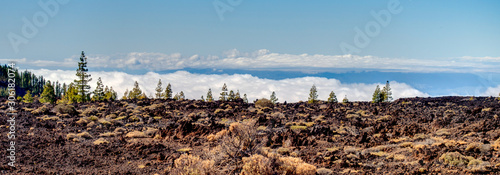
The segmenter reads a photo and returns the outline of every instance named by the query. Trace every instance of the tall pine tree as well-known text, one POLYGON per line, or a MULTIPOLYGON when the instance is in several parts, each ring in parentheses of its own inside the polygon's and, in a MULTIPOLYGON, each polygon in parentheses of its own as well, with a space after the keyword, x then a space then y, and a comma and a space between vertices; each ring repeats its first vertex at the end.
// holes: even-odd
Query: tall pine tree
POLYGON ((158 100, 159 99, 162 98, 163 94, 162 96, 162 90, 163 92, 162 87, 162 83, 160 78, 157 85, 157 86, 155 90, 156 91, 155 96, 158 100))
POLYGON ((101 77, 99 77, 97 81, 97 85, 95 90, 93 92, 92 101, 103 101, 105 98, 105 93, 103 87, 104 86, 102 82, 101 77))
POLYGON ((313 85, 310 90, 309 98, 308 99, 308 103, 313 103, 317 102, 318 95, 317 94, 317 90, 315 85, 313 85))
POLYGON ((226 101, 227 99, 228 92, 226 91, 228 91, 226 83, 225 82, 222 88, 222 92, 220 94, 219 100, 222 101, 226 101))
POLYGON ((372 96, 372 102, 374 103, 378 103, 383 101, 384 99, 384 95, 380 89, 379 85, 377 85, 375 90, 372 96))
POLYGON ((85 102, 89 100, 89 93, 90 85, 87 84, 92 80, 90 77, 91 75, 86 72, 88 72, 87 65, 87 58, 82 50, 80 61, 78 64, 79 67, 76 74, 78 78, 78 79, 73 81, 75 82, 78 90, 79 97, 77 98, 81 98, 77 101, 85 102))
POLYGON ((169 82, 167 86, 165 89, 164 95, 163 93, 165 99, 172 99, 173 95, 172 97, 172 92, 171 85, 169 82))

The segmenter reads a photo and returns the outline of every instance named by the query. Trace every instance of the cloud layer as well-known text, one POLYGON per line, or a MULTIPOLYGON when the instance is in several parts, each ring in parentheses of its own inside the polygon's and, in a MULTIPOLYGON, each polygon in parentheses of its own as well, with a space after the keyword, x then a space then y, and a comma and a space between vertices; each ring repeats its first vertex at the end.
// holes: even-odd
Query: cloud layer
MULTIPOLYGON (((130 90, 133 86, 134 81, 138 82, 142 90, 148 95, 154 95, 156 86, 159 79, 161 79, 165 89, 167 83, 171 83, 174 94, 178 92, 183 91, 188 99, 199 99, 203 94, 204 98, 209 88, 211 88, 215 98, 219 97, 221 87, 226 83, 229 89, 235 91, 239 90, 241 95, 246 94, 251 101, 260 98, 268 98, 274 90, 280 102, 289 102, 306 101, 309 94, 309 90, 313 84, 317 87, 319 99, 326 100, 331 91, 335 92, 339 101, 346 97, 352 101, 370 101, 373 92, 377 84, 365 84, 361 83, 347 84, 341 82, 335 79, 331 79, 316 77, 308 77, 278 80, 263 79, 247 74, 217 75, 194 74, 184 71, 177 71, 177 72, 166 74, 160 74, 151 72, 141 75, 133 75, 121 72, 90 72, 93 79, 91 85, 94 89, 97 78, 101 77, 105 85, 112 86, 118 93, 121 98, 126 89, 130 90)), ((41 75, 49 80, 63 82, 69 84, 76 78, 75 71, 54 70, 41 69, 37 70, 31 70, 37 75, 41 75)), ((419 91, 404 83, 391 82, 391 86, 394 99, 402 97, 413 97, 417 96, 424 97, 429 95, 419 91)))
MULTIPOLYGON (((158 53, 146 53, 134 52, 126 54, 104 55, 88 55, 89 61, 89 67, 98 68, 116 68, 126 70, 146 70, 150 71, 177 70, 187 68, 204 68, 227 69, 271 69, 294 70, 312 70, 321 71, 338 69, 337 70, 361 69, 368 70, 382 70, 398 72, 500 72, 500 57, 474 57, 466 56, 459 58, 423 59, 387 58, 372 56, 342 55, 323 55, 317 54, 313 55, 305 54, 296 55, 292 54, 273 53, 268 50, 264 49, 249 53, 242 53, 235 49, 224 52, 221 56, 202 56, 198 55, 184 56, 179 53, 170 54, 158 53)), ((25 58, 15 60, 22 64, 32 67, 45 68, 56 65, 60 68, 64 67, 71 68, 75 67, 78 61, 79 55, 75 55, 60 62, 39 60, 35 61, 29 60, 25 58)), ((13 60, 0 59, 0 61, 11 61, 13 60)))

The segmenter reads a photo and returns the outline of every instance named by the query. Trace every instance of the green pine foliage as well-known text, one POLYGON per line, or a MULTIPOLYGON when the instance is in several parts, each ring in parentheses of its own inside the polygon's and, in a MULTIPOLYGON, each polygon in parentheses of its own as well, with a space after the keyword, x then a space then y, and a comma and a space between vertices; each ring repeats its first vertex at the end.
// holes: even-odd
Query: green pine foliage
POLYGON ((87 84, 93 79, 90 79, 91 75, 86 72, 88 72, 87 65, 87 58, 84 53, 83 50, 80 58, 80 62, 78 62, 78 67, 76 75, 77 75, 78 79, 74 81, 78 90, 78 98, 82 98, 77 101, 79 102, 85 102, 89 100, 89 91, 91 87, 87 84))
POLYGON ((313 85, 310 90, 309 98, 308 99, 308 103, 316 103, 318 100, 317 90, 315 85, 313 85))
POLYGON ((336 96, 334 92, 332 90, 330 94, 329 93, 329 98, 326 100, 330 103, 337 103, 338 101, 336 96))
POLYGON ((233 90, 230 90, 228 97, 228 101, 235 101, 236 100, 236 96, 233 90))
POLYGON ((92 101, 103 101, 105 98, 104 86, 102 82, 101 77, 99 77, 97 81, 96 89, 93 92, 92 101))
POLYGON ((23 102, 26 103, 31 103, 35 100, 34 99, 30 91, 28 89, 27 93, 23 96, 23 102))
POLYGON ((116 93, 113 89, 113 87, 111 87, 108 89, 107 85, 104 92, 104 99, 108 100, 109 101, 115 101, 117 98, 117 91, 116 93))
POLYGON ((141 90, 137 81, 135 81, 134 86, 134 88, 130 91, 128 95, 128 99, 138 99, 143 97, 144 96, 142 90, 141 90))
POLYGON ((384 99, 384 95, 380 89, 379 85, 377 85, 375 90, 372 96, 372 102, 374 103, 378 103, 383 101, 384 99))
POLYGON ((220 94, 219 100, 222 101, 226 101, 227 99, 228 94, 227 90, 228 91, 226 83, 225 82, 222 88, 222 92, 220 94))
POLYGON ((185 98, 184 92, 182 90, 179 94, 179 100, 184 100, 185 98))
POLYGON ((54 88, 50 82, 49 82, 44 86, 44 90, 41 95, 40 100, 41 103, 49 103, 54 104, 56 101, 57 100, 56 97, 54 90, 54 88))
POLYGON ((346 95, 343 100, 343 103, 348 103, 349 101, 347 97, 347 95, 346 95))
POLYGON ((156 91, 155 96, 158 100, 159 99, 163 97, 162 90, 163 92, 162 87, 162 83, 160 78, 157 85, 157 86, 155 90, 156 91))
POLYGON ((173 91, 172 93, 171 85, 169 82, 167 86, 165 89, 164 94, 163 94, 165 99, 172 99, 173 96, 172 95, 173 91))
POLYGON ((278 100, 277 96, 276 98, 276 93, 273 91, 270 97, 271 102, 274 104, 276 104, 278 100))
POLYGON ((241 99, 239 90, 238 89, 235 95, 235 98, 236 100, 241 99))
POLYGON ((391 89, 390 86, 389 81, 387 81, 385 86, 382 90, 383 96, 384 97, 383 100, 385 102, 391 102, 393 100, 392 95, 391 89))
POLYGON ((243 99, 244 102, 247 103, 248 103, 248 101, 247 94, 244 94, 243 99))
POLYGON ((209 87, 208 93, 207 91, 206 101, 209 102, 213 102, 214 100, 211 89, 209 87))

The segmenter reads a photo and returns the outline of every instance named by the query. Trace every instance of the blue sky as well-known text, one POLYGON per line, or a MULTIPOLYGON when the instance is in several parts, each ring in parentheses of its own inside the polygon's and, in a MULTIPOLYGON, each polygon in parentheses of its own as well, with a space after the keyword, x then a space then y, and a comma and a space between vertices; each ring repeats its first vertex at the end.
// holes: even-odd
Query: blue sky
MULTIPOLYGON (((357 83, 375 83, 366 77, 366 72, 379 73, 382 84, 386 79, 408 84, 412 87, 430 95, 490 95, 499 84, 500 47, 500 1, 447 0, 443 1, 420 0, 342 1, 323 0, 311 1, 218 0, 208 1, 140 1, 69 1, 42 0, 38 1, 4 1, 0 7, 0 37, 0 63, 16 60, 23 69, 74 70, 79 53, 84 49, 92 61, 90 70, 123 72, 131 74, 143 74, 150 71, 171 73, 180 70, 201 74, 251 74, 261 78, 278 79, 312 76, 340 79, 344 82, 356 83, 350 79, 360 80, 357 83), (359 33, 358 28, 365 36, 370 29, 373 35, 368 37, 369 43, 362 47, 354 43, 359 33), (59 7, 53 15, 47 13, 39 3, 55 3, 59 7), (388 11, 391 18, 383 26, 372 13, 380 14, 388 11), (34 24, 37 32, 30 31, 33 36, 22 35, 26 21, 34 24), (349 55, 341 49, 342 43, 357 47, 358 51, 349 55), (25 38, 27 42, 16 45, 11 42, 13 34, 25 38), (460 79, 466 73, 466 82, 452 83, 443 82, 450 79, 460 79), (388 10, 394 2, 399 10, 396 14, 388 10), (36 27, 36 20, 42 20, 45 13, 47 21, 36 27), (218 13, 217 8, 226 8, 224 13, 218 13), (275 71, 267 76, 262 75, 267 71, 275 71), (437 88, 430 83, 443 83, 437 88), (332 74, 318 74, 318 72, 332 72, 332 74), (292 72, 301 72, 300 77, 292 72), (408 73, 416 74, 411 76, 403 76, 408 73), (371 24, 379 25, 378 30, 371 24)), ((53 12, 55 6, 48 6, 53 12)))

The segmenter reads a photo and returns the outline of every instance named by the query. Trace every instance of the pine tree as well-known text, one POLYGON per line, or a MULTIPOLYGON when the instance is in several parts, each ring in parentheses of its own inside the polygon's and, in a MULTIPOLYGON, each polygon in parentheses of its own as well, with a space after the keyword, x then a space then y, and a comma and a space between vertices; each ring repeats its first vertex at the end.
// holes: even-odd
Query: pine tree
POLYGON ((350 101, 347 99, 347 95, 346 94, 343 100, 343 103, 348 103, 350 101))
POLYGON ((309 98, 308 99, 308 103, 313 103, 317 102, 317 96, 318 98, 316 86, 314 85, 313 85, 310 90, 309 98))
POLYGON ((40 102, 43 103, 50 103, 52 104, 56 102, 56 98, 54 90, 54 88, 50 82, 49 82, 44 86, 44 90, 41 95, 40 102))
POLYGON ((29 89, 23 97, 23 102, 26 103, 32 103, 34 100, 30 91, 29 89))
POLYGON ((89 92, 90 87, 88 84, 92 79, 89 77, 92 76, 86 72, 88 72, 87 65, 87 58, 84 53, 83 51, 82 51, 80 59, 80 62, 78 63, 79 67, 76 74, 78 77, 78 79, 74 81, 78 90, 79 97, 78 101, 84 102, 89 100, 89 92))
POLYGON ((176 95, 174 95, 173 99, 176 101, 180 99, 179 93, 176 93, 176 95))
POLYGON ((105 95, 104 99, 108 100, 109 101, 115 101, 117 98, 117 94, 113 89, 111 86, 108 90, 108 86, 106 86, 105 89, 105 95))
POLYGON ((63 101, 65 101, 67 103, 75 103, 79 101, 77 100, 81 100, 81 99, 78 94, 78 90, 75 84, 71 82, 67 88, 66 93, 64 95, 63 101))
POLYGON ((276 93, 273 91, 270 97, 271 102, 274 104, 276 104, 276 103, 278 100, 277 96, 276 98, 276 93))
POLYGON ((62 90, 61 91, 64 97, 66 95, 67 91, 67 87, 66 83, 63 83, 62 90))
POLYGON ((179 94, 179 100, 184 100, 185 98, 184 92, 182 90, 179 94))
POLYGON ((238 89, 237 92, 235 95, 235 99, 237 100, 241 98, 240 95, 240 93, 238 89))
POLYGON ((243 99, 244 102, 247 103, 248 103, 248 101, 247 94, 244 94, 243 99))
POLYGON ((215 100, 213 98, 211 89, 209 87, 208 93, 207 91, 206 101, 208 102, 212 102, 215 100))
POLYGON ((157 85, 157 86, 155 90, 156 90, 156 94, 155 95, 157 99, 158 99, 162 98, 163 94, 162 96, 162 83, 160 78, 157 85))
POLYGON ((230 90, 228 98, 228 101, 235 101, 236 97, 234 91, 232 90, 230 90))
POLYGON ((93 94, 92 101, 103 101, 105 97, 105 93, 104 93, 102 81, 100 76, 97 81, 96 89, 93 92, 94 96, 93 94))
POLYGON ((173 97, 172 94, 171 84, 169 82, 167 86, 165 89, 164 95, 163 93, 165 99, 171 99, 173 97))
POLYGON ((227 91, 228 91, 226 83, 225 82, 222 88, 222 93, 221 91, 219 100, 222 101, 226 101, 227 99, 227 95, 228 95, 227 91))
POLYGON ((334 92, 332 90, 331 93, 330 92, 329 97, 327 101, 331 103, 337 103, 338 101, 336 96, 334 92))
POLYGON ((377 85, 375 90, 372 96, 372 102, 374 103, 378 103, 383 101, 384 97, 384 95, 380 89, 379 85, 377 85))
POLYGON ((129 92, 127 88, 125 92, 124 93, 124 94, 122 98, 123 100, 127 100, 129 95, 129 92))
POLYGON ((113 87, 110 87, 110 89, 111 97, 108 99, 113 101, 117 100, 118 94, 117 96, 117 92, 113 90, 113 87))
POLYGON ((142 94, 137 97, 137 99, 142 99, 140 100, 144 99, 148 99, 147 95, 146 95, 144 91, 142 94))
POLYGON ((385 102, 391 102, 393 100, 392 95, 391 89, 390 86, 389 81, 387 81, 385 86, 382 91, 384 99, 383 97, 383 101, 385 102))
POLYGON ((128 98, 131 99, 139 99, 142 95, 143 93, 139 86, 138 82, 136 81, 135 80, 134 87, 129 93, 128 98))

